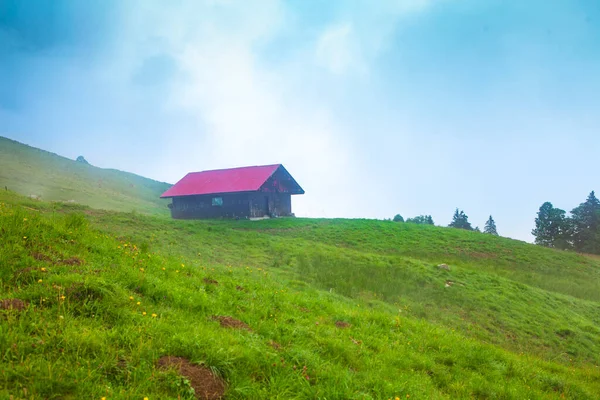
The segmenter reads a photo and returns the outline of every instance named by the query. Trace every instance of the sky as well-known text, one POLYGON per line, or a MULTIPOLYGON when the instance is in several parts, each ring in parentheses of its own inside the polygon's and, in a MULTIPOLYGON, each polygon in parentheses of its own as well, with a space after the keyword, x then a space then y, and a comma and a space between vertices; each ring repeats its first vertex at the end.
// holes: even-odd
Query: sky
POLYGON ((329 0, 239 0, 53 0, 0 0, 0 135, 74 159, 81 154, 93 165, 128 171, 173 184, 188 172, 239 166, 282 163, 307 192, 293 198, 293 212, 302 217, 392 218, 397 212, 406 218, 429 213, 438 225, 448 225, 456 208, 464 210, 473 226, 482 227, 492 214, 501 235, 531 242, 536 212, 545 200, 568 211, 584 201, 590 191, 600 189, 600 2, 596 0, 329 0))

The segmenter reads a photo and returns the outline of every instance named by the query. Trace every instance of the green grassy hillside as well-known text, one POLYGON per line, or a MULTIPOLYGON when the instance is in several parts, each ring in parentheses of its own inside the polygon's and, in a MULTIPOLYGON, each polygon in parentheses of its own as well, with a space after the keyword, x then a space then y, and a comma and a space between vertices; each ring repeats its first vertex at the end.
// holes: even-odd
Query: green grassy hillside
POLYGON ((133 174, 116 170, 100 168, 71 160, 46 151, 31 147, 0 136, 0 189, 6 188, 27 196, 40 196, 43 200, 52 201, 74 202, 98 208, 121 211, 136 210, 143 213, 168 215, 167 201, 157 198, 172 185, 159 182, 133 174))
POLYGON ((478 398, 501 399, 600 399, 600 258, 534 246, 523 242, 456 229, 369 220, 281 219, 258 221, 171 221, 165 204, 157 198, 169 185, 120 171, 99 169, 0 137, 0 186, 11 190, 0 190, 0 399, 103 399, 215 399, 224 396, 229 399, 431 399, 478 398), (449 270, 437 268, 440 263, 449 264, 449 270))
POLYGON ((491 398, 506 399, 600 399, 600 302, 598 298, 599 260, 541 248, 520 242, 452 229, 372 221, 282 219, 267 221, 174 221, 164 217, 91 209, 72 204, 36 202, 6 191, 0 194, 0 326, 0 398, 178 399, 215 398, 202 389, 224 387, 225 398, 412 399, 491 398), (180 370, 162 368, 166 356, 184 357, 198 370, 193 375, 189 366, 180 370), (436 268, 442 261, 449 264, 450 271, 436 268))

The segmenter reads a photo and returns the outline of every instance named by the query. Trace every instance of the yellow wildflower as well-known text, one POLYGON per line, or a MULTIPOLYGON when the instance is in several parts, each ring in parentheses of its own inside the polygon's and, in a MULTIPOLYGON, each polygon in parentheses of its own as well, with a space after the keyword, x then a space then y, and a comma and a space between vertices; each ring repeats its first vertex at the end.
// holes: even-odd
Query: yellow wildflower
POLYGON ((38 283, 42 283, 43 281, 44 280, 40 279, 39 278, 38 283))
POLYGON ((161 269, 164 271, 167 269, 164 267, 161 269))
POLYGON ((131 296, 130 295, 129 300, 133 301, 131 300, 134 300, 133 296, 131 296))
POLYGON ((23 221, 27 221, 27 218, 24 218, 23 221))
POLYGON ((154 318, 158 317, 157 316, 157 314, 153 313, 152 316, 154 318))
POLYGON ((24 236, 23 239, 27 239, 27 236, 24 236))
POLYGON ((136 304, 137 304, 138 306, 142 303, 138 301, 136 304))
POLYGON ((143 272, 144 272, 144 268, 140 268, 140 271, 143 272))
POLYGON ((185 267, 185 266, 182 262, 181 267, 185 267))
POLYGON ((141 315, 146 316, 147 313, 145 311, 141 313, 143 314, 141 315))
POLYGON ((60 295, 60 300, 64 301, 66 297, 63 295, 61 297, 60 295))
POLYGON ((46 272, 46 268, 42 267, 41 270, 42 272, 46 272))

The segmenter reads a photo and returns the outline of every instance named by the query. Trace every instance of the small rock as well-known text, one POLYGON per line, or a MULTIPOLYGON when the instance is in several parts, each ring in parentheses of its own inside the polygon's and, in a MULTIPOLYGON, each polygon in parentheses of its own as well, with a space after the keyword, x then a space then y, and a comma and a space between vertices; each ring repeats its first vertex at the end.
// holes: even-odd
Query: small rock
POLYGON ((440 264, 436 267, 439 269, 448 270, 450 270, 450 268, 447 264, 443 263, 444 264, 440 264))

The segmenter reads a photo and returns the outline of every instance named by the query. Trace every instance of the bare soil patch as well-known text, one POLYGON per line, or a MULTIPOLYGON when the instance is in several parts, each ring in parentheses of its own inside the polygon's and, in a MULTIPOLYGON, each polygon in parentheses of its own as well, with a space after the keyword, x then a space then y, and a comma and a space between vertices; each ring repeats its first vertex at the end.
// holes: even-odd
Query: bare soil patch
POLYGON ((213 374, 211 370, 203 366, 192 364, 187 358, 171 356, 163 356, 158 361, 158 365, 160 369, 168 369, 173 368, 177 370, 179 374, 183 376, 189 380, 191 385, 195 392, 196 399, 211 400, 215 400, 222 399, 225 391, 225 384, 221 379, 213 374))
POLYGON ((277 350, 281 350, 282 347, 281 344, 278 343, 270 339, 269 344, 273 349, 277 350))
POLYGON ((219 284, 218 281, 215 280, 210 278, 204 278, 203 280, 206 284, 210 284, 217 285, 219 284))
POLYGON ((84 262, 83 260, 77 257, 71 257, 69 258, 61 261, 62 264, 67 265, 73 266, 75 265, 79 266, 83 264, 84 262))
POLYGON ((4 300, 0 300, 0 309, 9 310, 15 310, 20 311, 24 310, 27 306, 28 304, 19 299, 2 299, 4 300))
POLYGON ((243 329, 251 332, 252 331, 250 327, 245 323, 234 318, 229 316, 212 316, 211 319, 219 321, 221 326, 226 328, 239 329, 243 329))
POLYGON ((343 321, 336 321, 335 323, 336 327, 341 328, 347 328, 351 326, 351 324, 343 321))
POLYGON ((33 252, 32 255, 33 258, 39 261, 52 262, 52 259, 48 256, 42 253, 38 252, 33 252))

